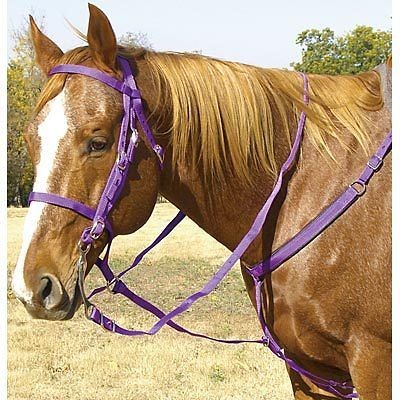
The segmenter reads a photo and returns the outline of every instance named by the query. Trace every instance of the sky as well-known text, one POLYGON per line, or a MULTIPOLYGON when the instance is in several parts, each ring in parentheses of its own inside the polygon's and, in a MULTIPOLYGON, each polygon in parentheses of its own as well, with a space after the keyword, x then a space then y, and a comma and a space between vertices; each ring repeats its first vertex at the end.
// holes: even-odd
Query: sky
MULTIPOLYGON (((352 30, 358 25, 368 25, 377 29, 386 30, 390 29, 392 12, 390 0, 305 0, 301 1, 213 0, 192 1, 172 0, 164 1, 158 0, 120 0, 116 1, 92 0, 109 17, 117 37, 127 32, 144 32, 156 50, 183 51, 201 50, 203 54, 229 60, 267 67, 279 67, 288 68, 291 62, 300 61, 301 53, 300 46, 295 44, 297 35, 305 29, 330 27, 338 34, 343 34, 352 30)), ((80 0, 57 1, 43 0, 13 0, 7 2, 8 28, 8 54, 12 48, 11 31, 21 27, 30 13, 40 19, 43 15, 46 33, 63 51, 83 44, 71 31, 66 19, 83 32, 87 31, 88 13, 87 2, 80 0)))

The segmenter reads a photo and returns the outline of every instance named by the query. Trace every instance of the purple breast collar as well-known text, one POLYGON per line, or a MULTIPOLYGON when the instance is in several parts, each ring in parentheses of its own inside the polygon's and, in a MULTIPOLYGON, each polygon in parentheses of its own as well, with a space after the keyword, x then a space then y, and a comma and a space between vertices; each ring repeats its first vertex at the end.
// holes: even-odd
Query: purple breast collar
MULTIPOLYGON (((92 221, 92 225, 83 231, 78 244, 80 255, 77 265, 79 285, 87 318, 93 321, 109 331, 130 336, 155 335, 165 324, 182 333, 219 342, 233 344, 247 342, 260 343, 266 346, 276 355, 283 360, 295 371, 305 376, 319 387, 341 398, 354 398, 358 396, 350 382, 340 382, 320 377, 307 371, 286 355, 270 331, 266 323, 262 303, 262 287, 265 275, 273 271, 298 252, 315 238, 341 215, 365 193, 369 181, 381 166, 384 159, 391 149, 392 133, 389 133, 377 151, 371 158, 359 178, 355 181, 330 205, 289 241, 273 252, 271 256, 248 270, 253 279, 256 290, 256 308, 263 332, 263 337, 259 340, 218 339, 190 331, 173 321, 176 316, 184 312, 195 302, 211 293, 242 256, 250 244, 260 233, 274 201, 281 190, 284 175, 291 169, 297 159, 303 134, 306 115, 302 111, 294 143, 287 160, 282 166, 276 182, 270 195, 256 217, 250 229, 223 265, 202 289, 188 297, 172 311, 166 313, 128 288, 122 280, 123 275, 139 264, 143 257, 172 231, 186 216, 180 211, 155 240, 154 242, 139 254, 128 268, 116 275, 112 271, 109 265, 109 255, 114 234, 108 216, 118 199, 126 180, 129 168, 133 161, 139 137, 135 122, 139 122, 149 146, 157 156, 161 169, 163 165, 163 149, 156 143, 144 113, 140 93, 137 88, 128 60, 118 56, 123 74, 123 82, 95 69, 72 64, 58 65, 49 74, 68 73, 85 75, 100 81, 122 93, 124 112, 121 125, 116 162, 113 166, 96 210, 74 200, 48 193, 32 192, 28 201, 39 201, 72 210, 92 221), (140 307, 160 318, 148 331, 132 330, 122 328, 100 311, 90 300, 95 295, 107 289, 123 295, 140 307), (96 263, 106 279, 106 285, 95 289, 87 297, 84 288, 84 278, 87 267, 86 255, 89 251, 92 243, 107 231, 107 243, 104 258, 99 258, 96 263), (128 131, 132 133, 128 139, 128 131)), ((304 83, 304 102, 308 105, 308 80, 306 75, 301 73, 304 83)))

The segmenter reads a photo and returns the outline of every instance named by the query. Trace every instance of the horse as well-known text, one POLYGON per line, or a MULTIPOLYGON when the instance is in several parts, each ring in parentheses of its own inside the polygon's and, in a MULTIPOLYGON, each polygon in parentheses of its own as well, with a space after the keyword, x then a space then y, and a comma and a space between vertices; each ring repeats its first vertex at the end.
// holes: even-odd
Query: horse
MULTIPOLYGON (((151 216, 159 193, 181 210, 201 228, 232 251, 247 231, 274 186, 278 172, 290 152, 300 112, 307 115, 300 155, 283 182, 283 191, 279 194, 261 231, 241 257, 240 266, 250 300, 256 308, 255 285, 248 273, 249 268, 270 256, 273 250, 293 236, 333 200, 347 184, 359 174, 370 155, 391 128, 391 115, 386 105, 381 75, 375 70, 352 76, 309 75, 309 103, 304 105, 302 77, 295 71, 268 69, 220 60, 196 54, 164 52, 119 46, 107 15, 90 4, 87 45, 64 52, 40 31, 31 16, 30 28, 37 64, 46 76, 58 64, 75 64, 95 68, 117 79, 123 76, 116 58, 123 56, 129 61, 142 97, 145 114, 158 145, 164 148, 163 169, 159 169, 159 161, 140 128, 134 161, 130 167, 120 198, 110 213, 110 222, 116 235, 130 234, 141 228, 151 216)), ((363 400, 388 400, 391 395, 391 159, 389 155, 368 187, 365 195, 316 239, 272 273, 263 277, 262 296, 266 323, 286 353, 311 372, 323 377, 351 381, 363 400)), ((97 80, 78 74, 55 74, 48 79, 38 100, 34 117, 25 132, 25 140, 35 168, 34 191, 57 194, 96 208, 110 170, 115 162, 123 105, 121 93, 97 80)), ((51 320, 71 319, 82 302, 75 262, 79 255, 76 244, 88 221, 71 210, 40 202, 32 202, 25 223, 22 248, 13 276, 13 291, 33 317, 51 320)), ((288 366, 295 400, 334 398, 288 366)), ((103 232, 93 243, 87 254, 87 275, 106 245, 107 235, 103 232)))

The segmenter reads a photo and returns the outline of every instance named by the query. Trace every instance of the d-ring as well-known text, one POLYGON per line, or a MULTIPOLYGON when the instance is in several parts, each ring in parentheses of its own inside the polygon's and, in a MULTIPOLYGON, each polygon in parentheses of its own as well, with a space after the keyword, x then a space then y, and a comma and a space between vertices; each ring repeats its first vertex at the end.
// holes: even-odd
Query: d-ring
POLYGON ((349 185, 349 187, 356 191, 357 196, 361 196, 365 193, 366 189, 366 185, 365 182, 358 180, 349 185))
POLYGON ((114 276, 112 280, 106 283, 106 288, 111 294, 115 294, 117 293, 112 290, 115 288, 111 288, 111 286, 116 284, 116 283, 121 280, 120 279, 118 276, 114 276))

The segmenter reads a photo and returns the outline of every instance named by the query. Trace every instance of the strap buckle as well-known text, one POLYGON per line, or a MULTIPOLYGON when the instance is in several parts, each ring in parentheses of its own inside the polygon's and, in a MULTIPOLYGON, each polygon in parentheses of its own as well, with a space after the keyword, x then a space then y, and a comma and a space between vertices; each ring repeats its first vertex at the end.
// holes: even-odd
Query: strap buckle
POLYGON ((118 153, 116 161, 117 167, 122 171, 124 171, 126 168, 128 161, 127 153, 124 151, 118 152, 118 153))
POLYGON ((100 324, 102 328, 108 332, 110 331, 110 329, 106 328, 105 323, 105 322, 109 322, 110 326, 111 324, 111 331, 114 333, 115 333, 116 329, 116 325, 114 321, 110 319, 107 320, 109 321, 106 321, 102 313, 100 311, 100 324))
POLYGON ((382 166, 383 160, 381 157, 375 154, 371 158, 367 163, 368 166, 375 171, 376 171, 382 166))
POLYGON ((159 160, 161 166, 163 166, 164 160, 164 151, 162 147, 160 145, 156 144, 153 148, 153 149, 159 160))
POLYGON ((114 286, 112 289, 111 286, 116 284, 116 283, 120 281, 120 278, 118 276, 114 276, 112 280, 108 282, 107 280, 106 284, 106 288, 108 292, 112 294, 116 294, 116 292, 114 292, 114 286))
POLYGON ((92 226, 89 232, 89 236, 94 240, 96 240, 101 236, 104 231, 105 227, 105 221, 101 218, 99 218, 94 221, 92 226))
POLYGON ((269 347, 270 343, 270 337, 266 336, 264 336, 260 339, 262 340, 262 345, 266 347, 269 347))

